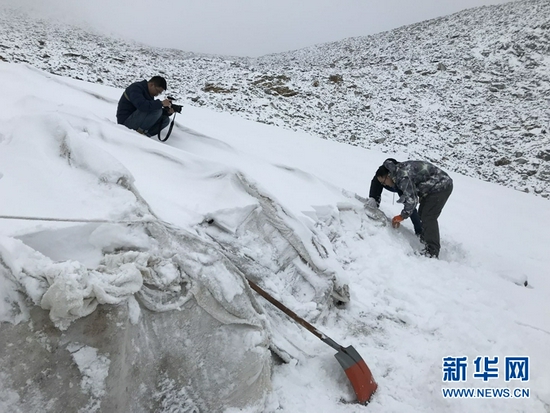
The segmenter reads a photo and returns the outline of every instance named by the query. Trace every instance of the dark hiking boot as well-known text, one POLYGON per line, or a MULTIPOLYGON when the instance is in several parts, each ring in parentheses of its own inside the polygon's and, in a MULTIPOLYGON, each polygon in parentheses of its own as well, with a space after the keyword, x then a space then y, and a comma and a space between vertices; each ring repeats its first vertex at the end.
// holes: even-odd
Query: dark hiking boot
POLYGON ((436 252, 427 247, 422 251, 422 255, 429 258, 438 258, 438 252, 436 252))
POLYGON ((428 249, 429 248, 425 248, 421 251, 419 251, 415 252, 415 256, 416 255, 429 258, 438 258, 438 253, 433 252, 428 249))

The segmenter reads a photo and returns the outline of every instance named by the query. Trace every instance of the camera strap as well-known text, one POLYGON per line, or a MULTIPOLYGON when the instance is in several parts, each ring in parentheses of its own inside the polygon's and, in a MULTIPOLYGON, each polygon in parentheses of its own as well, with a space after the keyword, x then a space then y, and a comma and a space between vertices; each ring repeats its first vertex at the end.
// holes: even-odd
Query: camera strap
POLYGON ((161 132, 160 130, 157 136, 159 140, 159 141, 164 142, 168 139, 171 133, 174 126, 176 116, 176 112, 174 112, 174 116, 172 120, 167 133, 165 137, 163 138, 161 138, 161 132))

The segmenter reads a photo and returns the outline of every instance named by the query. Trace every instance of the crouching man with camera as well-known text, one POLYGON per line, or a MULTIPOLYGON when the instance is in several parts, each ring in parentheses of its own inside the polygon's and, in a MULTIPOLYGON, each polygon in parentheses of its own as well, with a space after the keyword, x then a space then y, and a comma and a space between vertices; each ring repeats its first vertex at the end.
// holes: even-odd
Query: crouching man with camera
POLYGON ((119 100, 116 115, 118 124, 122 124, 129 128, 147 136, 152 136, 156 135, 169 124, 169 116, 176 111, 181 114, 181 106, 172 104, 171 98, 167 98, 162 101, 154 98, 167 90, 167 84, 165 79, 160 76, 154 76, 148 81, 145 80, 133 83, 126 89, 119 100))

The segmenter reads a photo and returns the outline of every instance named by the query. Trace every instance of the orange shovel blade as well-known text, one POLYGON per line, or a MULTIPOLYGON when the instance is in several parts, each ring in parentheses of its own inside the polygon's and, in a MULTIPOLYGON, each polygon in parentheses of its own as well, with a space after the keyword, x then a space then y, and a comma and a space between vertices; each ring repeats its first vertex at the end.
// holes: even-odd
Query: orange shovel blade
POLYGON ((337 353, 335 356, 343 368, 354 389, 359 403, 364 404, 368 402, 378 387, 374 379, 370 370, 362 358, 352 346, 348 346, 337 353))

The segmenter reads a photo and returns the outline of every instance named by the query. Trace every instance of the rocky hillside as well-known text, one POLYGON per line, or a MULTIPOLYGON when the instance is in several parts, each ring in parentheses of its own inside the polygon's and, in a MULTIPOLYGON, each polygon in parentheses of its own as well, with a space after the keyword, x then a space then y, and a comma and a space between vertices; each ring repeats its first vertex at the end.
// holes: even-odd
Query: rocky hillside
POLYGON ((546 0, 523 0, 502 5, 478 8, 371 36, 354 38, 294 51, 251 59, 204 55, 168 49, 160 49, 98 35, 80 29, 32 19, 14 11, 0 10, 0 61, 27 63, 52 73, 123 88, 131 82, 160 73, 169 80, 169 92, 184 103, 232 112, 249 119, 307 132, 321 137, 368 148, 377 148, 389 152, 406 152, 410 158, 430 159, 447 169, 550 198, 550 2, 546 0))

